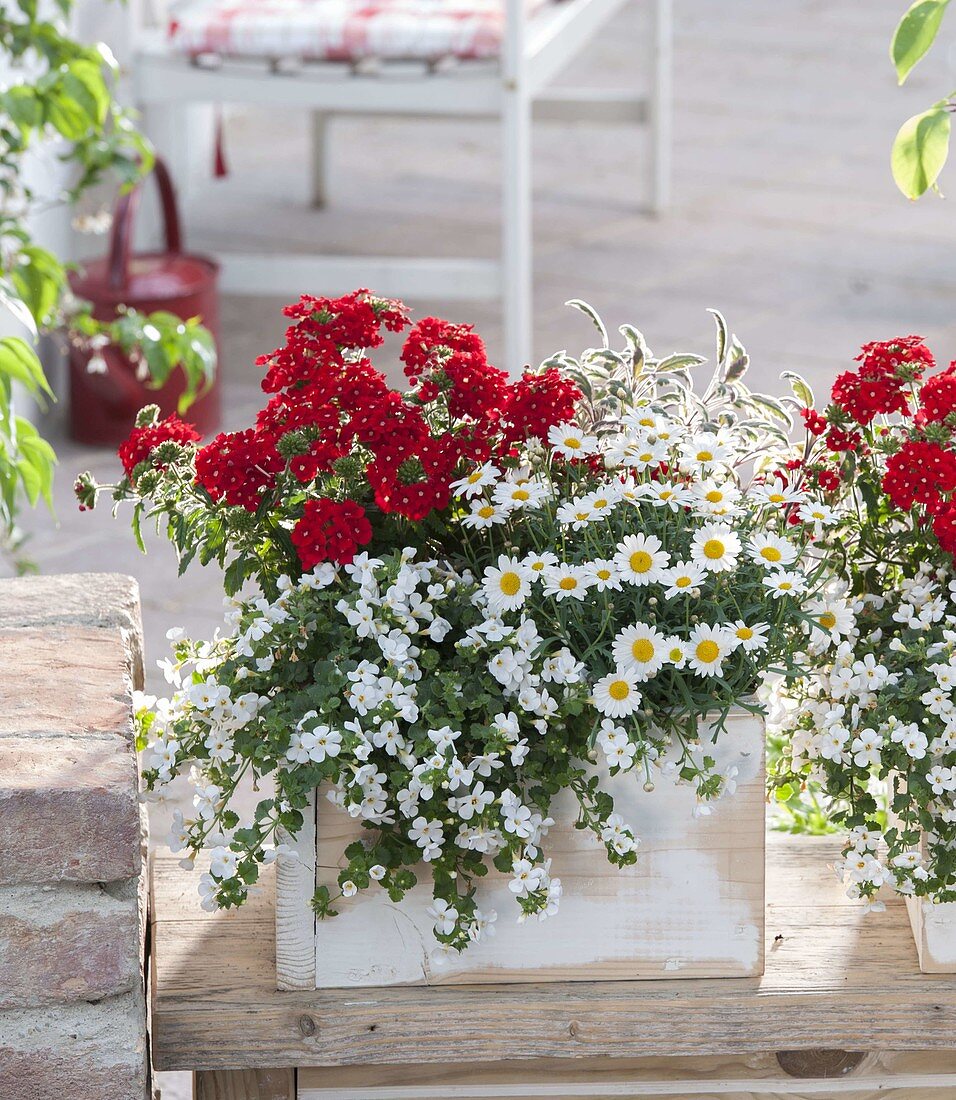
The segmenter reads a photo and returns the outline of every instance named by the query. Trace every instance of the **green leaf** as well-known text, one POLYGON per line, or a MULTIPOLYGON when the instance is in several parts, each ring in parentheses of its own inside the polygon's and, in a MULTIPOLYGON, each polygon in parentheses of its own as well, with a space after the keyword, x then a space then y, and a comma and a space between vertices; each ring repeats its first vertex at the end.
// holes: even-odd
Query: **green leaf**
POLYGON ((951 124, 949 114, 942 102, 925 112, 908 119, 900 129, 894 141, 891 157, 892 174, 897 185, 904 195, 911 199, 917 199, 935 184, 948 156, 951 124))
POLYGON ((33 507, 41 495, 52 512, 53 505, 52 494, 56 456, 51 446, 42 438, 34 425, 24 418, 16 417, 17 445, 20 455, 16 466, 29 502, 33 507))
POLYGON ((22 383, 34 397, 44 394, 52 398, 54 395, 44 374, 42 366, 36 354, 25 341, 17 337, 5 337, 0 342, 0 374, 22 383))
POLYGON ((900 86, 904 83, 913 68, 929 50, 935 40, 950 0, 916 0, 903 16, 895 31, 890 48, 890 56, 895 66, 900 86))
POLYGON ((47 250, 35 245, 27 245, 17 254, 16 263, 10 273, 11 282, 22 301, 33 317, 36 327, 42 327, 51 321, 66 283, 65 270, 57 258, 47 250))
POLYGON ((571 299, 564 304, 580 311, 592 321, 602 338, 602 345, 605 349, 609 347, 609 340, 607 330, 602 320, 595 310, 587 303, 579 299, 571 299))
POLYGON ((100 66, 90 61, 78 60, 70 63, 63 79, 63 91, 85 112, 90 125, 100 127, 104 124, 111 100, 100 66))
POLYGON ((784 784, 776 788, 775 795, 777 801, 783 803, 789 801, 794 795, 796 793, 792 785, 788 783, 784 783, 784 784))
POLYGON ((781 375, 782 379, 789 382, 793 393, 798 402, 804 407, 811 409, 815 407, 814 400, 814 394, 809 384, 802 376, 795 372, 789 371, 784 371, 781 375))

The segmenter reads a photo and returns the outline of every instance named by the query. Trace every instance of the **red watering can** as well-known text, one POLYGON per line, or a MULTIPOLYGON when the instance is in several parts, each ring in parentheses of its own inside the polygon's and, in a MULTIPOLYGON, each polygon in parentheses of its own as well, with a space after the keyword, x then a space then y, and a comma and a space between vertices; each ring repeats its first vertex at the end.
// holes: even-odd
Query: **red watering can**
MULTIPOLYGON (((115 208, 108 256, 86 263, 82 271, 70 279, 74 294, 91 302, 95 319, 112 322, 121 305, 146 313, 163 310, 185 319, 199 316, 219 347, 218 312, 218 265, 210 258, 183 252, 179 215, 172 180, 164 164, 157 157, 152 174, 159 188, 166 245, 162 252, 132 253, 134 220, 141 192, 141 183, 120 197, 115 208)), ((151 389, 138 377, 135 365, 114 345, 101 352, 107 368, 92 374, 88 368, 93 354, 84 348, 71 348, 69 367, 70 385, 70 425, 73 438, 84 444, 116 446, 128 436, 139 408, 152 403, 159 405, 163 417, 175 412, 186 383, 178 367, 161 389, 151 389)), ((211 388, 183 414, 206 437, 218 427, 220 399, 218 374, 211 388)))

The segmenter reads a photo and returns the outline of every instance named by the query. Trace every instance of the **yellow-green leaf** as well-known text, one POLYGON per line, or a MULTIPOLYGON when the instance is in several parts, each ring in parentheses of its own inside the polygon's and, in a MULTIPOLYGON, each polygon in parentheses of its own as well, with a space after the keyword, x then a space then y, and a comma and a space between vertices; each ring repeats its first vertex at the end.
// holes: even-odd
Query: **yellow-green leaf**
POLYGON ((907 120, 900 129, 894 141, 891 157, 891 167, 894 180, 903 194, 912 199, 918 198, 934 185, 946 161, 948 155, 951 126, 950 115, 941 102, 929 110, 907 120))
POLYGON ((896 69, 899 83, 902 85, 913 68, 927 52, 935 40, 948 4, 950 0, 916 0, 903 16, 895 31, 891 44, 890 55, 896 69))

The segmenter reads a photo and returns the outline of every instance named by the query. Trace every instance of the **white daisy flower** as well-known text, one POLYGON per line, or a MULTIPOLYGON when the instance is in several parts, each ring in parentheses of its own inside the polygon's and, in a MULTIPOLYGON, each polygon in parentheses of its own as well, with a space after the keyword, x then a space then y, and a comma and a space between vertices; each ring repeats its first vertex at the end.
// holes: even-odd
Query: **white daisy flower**
POLYGON ((752 486, 749 493, 758 499, 763 500, 770 504, 780 506, 803 503, 807 497, 806 493, 787 484, 780 476, 752 486))
POLYGON ((482 582, 482 587, 488 601, 488 606, 494 614, 517 610, 523 605, 531 589, 531 578, 528 570, 517 558, 500 555, 496 567, 486 568, 482 582))
POLYGON ((797 549, 787 539, 772 533, 762 533, 751 538, 746 551, 753 561, 768 568, 783 568, 793 563, 797 557, 797 549))
POLYGON ((655 628, 646 624, 638 623, 619 632, 612 644, 612 655, 619 668, 632 672, 639 682, 648 680, 662 667, 666 659, 666 637, 655 628))
POLYGON ((705 524, 694 534, 691 549, 691 558, 708 571, 717 572, 731 571, 735 568, 741 549, 740 538, 728 526, 717 524, 705 524))
POLYGON ((723 627, 699 624, 691 631, 688 641, 688 663, 691 669, 701 676, 722 675, 722 662, 734 648, 729 639, 727 630, 723 627))
POLYGON ((780 598, 786 596, 795 596, 804 592, 806 588, 805 579, 799 572, 782 570, 770 574, 763 579, 763 584, 769 588, 774 598, 780 598))
POLYGON ((595 436, 586 435, 578 426, 572 423, 563 423, 550 428, 548 435, 548 442, 555 453, 567 458, 581 458, 596 452, 598 442, 595 436))
POLYGON ((498 505, 481 500, 472 500, 471 505, 471 511, 461 519, 462 526, 482 529, 498 524, 503 523, 508 519, 507 510, 498 505))
POLYGON ((583 503, 587 504, 596 518, 600 518, 609 514, 620 500, 620 490, 612 483, 590 493, 583 498, 583 503))
POLYGON ((657 507, 668 507, 675 512, 693 503, 693 496, 691 492, 686 486, 675 483, 665 482, 651 482, 641 487, 641 496, 657 507))
POLYGON ((809 500, 800 506, 798 515, 806 524, 813 524, 816 530, 836 523, 839 517, 834 509, 827 505, 815 500, 809 500))
POLYGON ((556 517, 558 522, 575 530, 579 530, 586 526, 598 517, 589 504, 586 497, 581 497, 561 504, 556 511, 556 517))
POLYGON ((657 537, 640 534, 626 536, 618 545, 613 560, 623 581, 636 586, 645 586, 661 579, 661 572, 669 565, 669 555, 663 550, 661 541, 657 537))
POLYGON ((470 498, 479 495, 485 487, 494 484, 501 474, 492 463, 487 462, 462 478, 452 483, 451 487, 457 497, 470 498))
POLYGON ((497 484, 492 495, 493 501, 501 507, 510 509, 529 508, 535 507, 544 501, 549 494, 547 488, 538 481, 527 480, 515 482, 506 480, 497 484))
POLYGON ((602 592, 611 590, 620 591, 622 587, 621 578, 617 567, 613 561, 602 559, 596 559, 584 566, 589 575, 596 590, 602 592))
POLYGON ((807 602, 805 609, 808 616, 815 621, 818 627, 837 638, 842 638, 852 633, 855 627, 855 616, 847 604, 841 599, 818 598, 807 602))
POLYGON ((656 468, 667 459, 669 451, 668 443, 659 439, 651 440, 647 435, 635 438, 620 437, 608 447, 607 457, 612 459, 614 465, 621 465, 639 471, 656 468))
POLYGON ((614 671, 599 679, 594 685, 592 693, 592 703, 597 710, 606 717, 617 718, 626 717, 640 708, 642 699, 634 673, 630 671, 614 671))
POLYGON ((582 600, 592 582, 587 570, 582 567, 563 563, 545 569, 543 578, 544 582, 543 591, 545 595, 552 595, 559 601, 569 598, 582 600))
POLYGON ((703 567, 692 561, 680 561, 673 566, 661 572, 660 583, 665 587, 664 598, 671 599, 679 595, 691 594, 704 583, 707 575, 703 567))
POLYGON ((736 511, 741 495, 740 489, 732 482, 719 483, 711 478, 692 485, 691 491, 695 499, 695 507, 698 512, 713 515, 723 515, 732 514, 736 511))
POLYGON ((678 669, 683 668, 686 664, 689 652, 689 644, 674 636, 666 639, 666 662, 678 669))
POLYGON ((717 434, 702 431, 681 445, 681 453, 682 467, 690 469, 698 469, 708 472, 719 466, 732 464, 736 456, 733 448, 722 441, 717 434))
POLYGON ((760 623, 749 625, 742 620, 739 620, 730 626, 730 631, 737 646, 748 652, 754 652, 766 648, 768 641, 767 634, 769 630, 769 624, 760 623))
POLYGON ((541 577, 547 568, 557 564, 559 560, 556 554, 549 551, 540 552, 532 552, 526 555, 522 562, 532 575, 533 579, 541 577))

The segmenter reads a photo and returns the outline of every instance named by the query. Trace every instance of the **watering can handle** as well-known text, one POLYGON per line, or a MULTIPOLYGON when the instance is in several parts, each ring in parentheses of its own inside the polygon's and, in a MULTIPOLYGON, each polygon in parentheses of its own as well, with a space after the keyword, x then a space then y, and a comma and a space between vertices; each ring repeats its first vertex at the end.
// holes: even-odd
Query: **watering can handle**
MULTIPOLYGON (((122 290, 128 285, 129 263, 133 240, 135 216, 141 192, 142 181, 120 197, 115 208, 111 234, 109 266, 109 285, 112 290, 122 290)), ((171 177, 163 161, 156 156, 152 172, 159 189, 166 242, 166 252, 177 255, 182 249, 180 223, 175 193, 171 177)))

